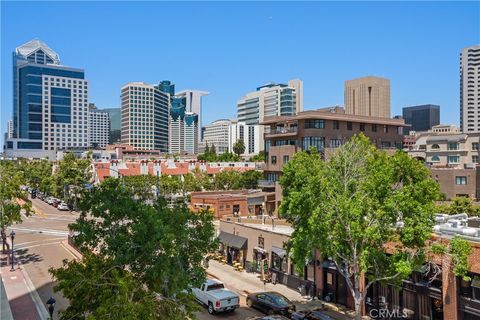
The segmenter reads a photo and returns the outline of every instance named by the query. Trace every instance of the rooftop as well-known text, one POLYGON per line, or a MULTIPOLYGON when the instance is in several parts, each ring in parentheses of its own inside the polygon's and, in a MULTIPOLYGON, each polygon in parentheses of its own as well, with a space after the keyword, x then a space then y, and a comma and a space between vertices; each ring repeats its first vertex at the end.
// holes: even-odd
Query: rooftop
POLYGON ((60 64, 60 59, 58 54, 53 50, 45 43, 42 41, 38 39, 34 39, 16 48, 16 54, 24 57, 25 59, 29 55, 37 51, 37 50, 41 50, 47 55, 54 61, 54 64, 60 64))

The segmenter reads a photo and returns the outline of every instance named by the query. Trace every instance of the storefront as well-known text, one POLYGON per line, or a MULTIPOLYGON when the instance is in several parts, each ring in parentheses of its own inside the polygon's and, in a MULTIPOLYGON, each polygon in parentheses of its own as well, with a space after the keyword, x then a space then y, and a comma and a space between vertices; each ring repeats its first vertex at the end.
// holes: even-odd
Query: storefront
POLYGON ((242 267, 245 267, 246 251, 247 247, 248 239, 240 236, 225 232, 221 231, 219 235, 220 247, 220 252, 226 257, 227 263, 231 265, 235 262, 240 263, 242 267))

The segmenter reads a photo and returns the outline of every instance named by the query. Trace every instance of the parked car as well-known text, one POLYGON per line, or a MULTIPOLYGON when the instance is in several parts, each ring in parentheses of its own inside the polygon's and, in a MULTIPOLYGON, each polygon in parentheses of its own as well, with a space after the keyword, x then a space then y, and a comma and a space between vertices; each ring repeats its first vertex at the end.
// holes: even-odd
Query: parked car
POLYGON ((262 292, 258 293, 253 293, 248 296, 246 301, 248 306, 254 308, 258 309, 263 312, 270 315, 277 314, 289 316, 293 313, 296 309, 295 305, 284 296, 276 292, 262 292))
POLYGON ((292 314, 291 317, 292 320, 333 320, 330 316, 326 315, 321 309, 316 309, 312 310, 302 311, 297 311, 292 314))
POLYGON ((46 200, 47 203, 51 205, 53 205, 54 199, 53 197, 47 197, 46 200))
POLYGON ((64 202, 60 202, 62 203, 58 204, 57 209, 61 211, 68 211, 69 209, 68 205, 64 202))
POLYGON ((239 307, 239 298, 238 294, 226 289, 222 283, 216 280, 208 279, 202 284, 200 288, 193 288, 192 291, 197 301, 204 305, 208 307, 208 311, 211 315, 217 312, 233 311, 239 307))
POLYGON ((62 201, 60 199, 56 198, 54 198, 52 202, 52 204, 54 207, 58 207, 58 206, 62 201))

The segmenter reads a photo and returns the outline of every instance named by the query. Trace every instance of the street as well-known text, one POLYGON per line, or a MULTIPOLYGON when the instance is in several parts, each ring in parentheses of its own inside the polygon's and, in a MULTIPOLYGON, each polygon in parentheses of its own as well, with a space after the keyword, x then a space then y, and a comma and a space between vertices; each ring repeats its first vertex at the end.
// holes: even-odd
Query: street
POLYGON ((25 273, 35 288, 43 305, 52 296, 56 299, 55 312, 56 317, 57 311, 68 307, 68 301, 59 293, 53 293, 53 287, 52 278, 48 271, 49 268, 61 266, 64 259, 74 259, 75 257, 61 242, 67 240, 68 232, 68 224, 74 222, 78 214, 71 213, 67 211, 60 211, 38 199, 32 199, 32 205, 37 213, 27 217, 23 216, 23 223, 12 225, 7 232, 9 235, 11 230, 15 231, 14 247, 15 255, 15 262, 16 266, 23 266, 25 273))

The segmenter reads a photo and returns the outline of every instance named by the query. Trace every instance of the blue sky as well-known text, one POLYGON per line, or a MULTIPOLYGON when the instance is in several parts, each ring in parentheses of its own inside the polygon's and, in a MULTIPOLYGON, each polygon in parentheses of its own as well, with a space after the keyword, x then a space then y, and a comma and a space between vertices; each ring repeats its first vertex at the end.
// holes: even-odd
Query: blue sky
POLYGON ((461 48, 480 43, 480 6, 477 2, 243 2, 9 2, 1 2, 1 133, 12 113, 12 53, 14 48, 34 38, 42 39, 59 54, 63 64, 73 67, 84 68, 90 84, 90 100, 101 108, 118 107, 120 87, 127 82, 138 81, 153 83, 166 79, 173 80, 178 90, 189 88, 209 91, 210 95, 204 99, 204 125, 218 118, 235 117, 236 101, 244 94, 267 82, 285 82, 292 78, 301 78, 304 82, 304 100, 305 110, 336 104, 343 105, 343 90, 344 80, 367 75, 382 76, 391 79, 391 95, 392 115, 401 114, 401 108, 410 105, 429 103, 441 105, 441 122, 459 124, 459 55, 461 48))

